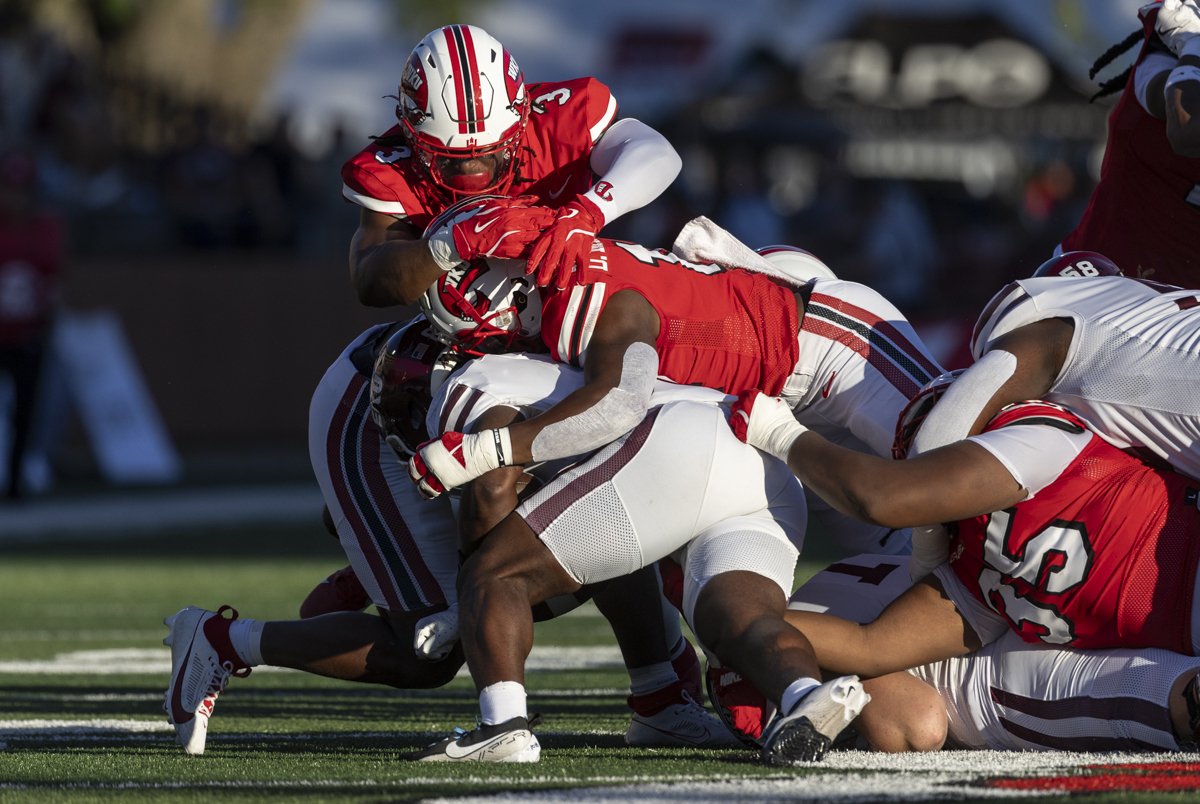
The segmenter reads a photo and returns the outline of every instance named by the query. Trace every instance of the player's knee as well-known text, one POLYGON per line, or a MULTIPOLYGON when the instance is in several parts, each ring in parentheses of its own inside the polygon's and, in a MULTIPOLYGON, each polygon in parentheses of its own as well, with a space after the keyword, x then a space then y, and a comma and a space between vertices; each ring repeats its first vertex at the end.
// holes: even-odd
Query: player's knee
POLYGON ((944 712, 930 710, 923 716, 915 718, 908 724, 906 740, 909 746, 904 750, 918 752, 931 752, 940 750, 944 745, 948 731, 948 722, 944 712))
POLYGON ((781 594, 771 595, 758 593, 760 584, 754 583, 752 588, 747 582, 748 573, 726 573, 717 576, 704 585, 697 597, 693 618, 697 636, 702 643, 718 654, 739 655, 742 650, 752 650, 766 640, 772 639, 785 624, 783 620, 783 600, 781 594))

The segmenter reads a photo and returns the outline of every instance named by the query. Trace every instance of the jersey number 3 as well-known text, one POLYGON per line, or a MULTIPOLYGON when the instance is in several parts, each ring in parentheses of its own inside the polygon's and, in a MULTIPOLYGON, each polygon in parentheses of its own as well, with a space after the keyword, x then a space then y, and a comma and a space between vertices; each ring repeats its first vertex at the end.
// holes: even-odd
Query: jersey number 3
POLYGON ((1011 508, 992 514, 987 528, 984 549, 984 566, 979 577, 979 587, 987 604, 1022 634, 1034 634, 1043 642, 1053 644, 1069 644, 1076 638, 1075 625, 1049 598, 1065 594, 1085 583, 1093 563, 1094 553, 1084 523, 1056 520, 1040 531, 1016 551, 1008 550, 1016 508, 1011 508))

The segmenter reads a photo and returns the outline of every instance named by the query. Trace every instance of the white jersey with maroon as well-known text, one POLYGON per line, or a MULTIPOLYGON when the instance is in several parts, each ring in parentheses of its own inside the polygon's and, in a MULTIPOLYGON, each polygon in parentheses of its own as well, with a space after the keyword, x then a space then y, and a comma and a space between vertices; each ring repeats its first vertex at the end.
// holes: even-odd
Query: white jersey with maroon
POLYGON ((353 341, 327 370, 314 393, 309 412, 309 448, 312 465, 341 542, 357 576, 377 607, 393 611, 411 611, 455 602, 458 565, 456 523, 447 499, 424 501, 409 478, 407 470, 383 440, 371 416, 369 406, 370 379, 375 356, 391 324, 373 326, 353 341))
MULTIPOLYGON (((485 356, 469 362, 441 386, 430 408, 426 423, 430 438, 448 431, 468 432, 483 411, 499 404, 515 408, 528 417, 544 411, 584 385, 583 370, 554 361, 547 355, 507 354, 485 356)), ((807 489, 805 493, 811 515, 815 516, 840 550, 848 555, 863 553, 908 553, 910 529, 890 529, 864 523, 841 514, 807 489)), ((714 403, 731 403, 734 397, 700 386, 680 385, 660 378, 655 385, 650 405, 661 405, 672 401, 689 400, 714 403)), ((871 451, 847 429, 835 427, 815 416, 807 418, 811 427, 840 445, 863 452, 871 451)))
MULTIPOLYGON (((1026 644, 1011 632, 977 652, 908 671, 935 688, 946 705, 949 722, 948 747, 1003 750, 1134 751, 1182 750, 1175 739, 1169 708, 1169 693, 1177 678, 1200 670, 1200 659, 1157 649, 1108 649, 1087 651, 1026 644)), ((869 622, 911 586, 906 562, 893 556, 864 555, 842 560, 819 573, 794 592, 790 608, 828 613, 858 622, 869 622)))
POLYGON ((825 435, 830 428, 847 431, 877 455, 890 458, 898 415, 921 387, 943 372, 903 315, 876 291, 857 283, 817 277, 806 300, 804 316, 798 337, 800 357, 781 395, 793 408, 798 422, 825 435))
POLYGON ((1066 318, 1075 322, 1072 343, 1060 374, 1044 398, 1069 408, 1086 421, 1095 432, 1117 448, 1147 451, 1190 477, 1200 478, 1200 291, 1182 289, 1121 277, 1072 278, 1050 277, 1016 281, 995 296, 977 322, 971 348, 977 360, 999 337, 1023 325, 1050 318, 1066 318))
MULTIPOLYGON (((783 463, 737 440, 727 423, 729 396, 713 389, 682 385, 659 379, 652 393, 650 414, 637 428, 554 476, 517 509, 572 577, 582 584, 625 575, 673 553, 684 569, 684 615, 690 620, 698 593, 712 576, 735 569, 749 570, 775 581, 786 595, 791 590, 794 567, 808 522, 804 492, 783 463), (606 538, 595 539, 599 527, 606 538)), ((468 430, 484 411, 501 404, 531 415, 544 411, 583 385, 583 371, 538 355, 485 355, 459 370, 439 389, 426 421, 432 437, 450 430, 468 430)))
POLYGON ((728 412, 723 406, 679 400, 652 409, 637 427, 554 478, 516 508, 521 516, 569 575, 582 585, 621 576, 671 555, 684 569, 683 614, 692 625, 695 602, 705 583, 720 574, 733 571, 751 572, 773 581, 786 596, 791 590, 795 565, 807 523, 807 507, 802 489, 785 465, 738 440, 728 425, 728 412))
MULTIPOLYGON (((453 374, 438 390, 427 415, 426 426, 431 439, 447 432, 468 432, 482 413, 497 405, 515 408, 527 418, 545 411, 584 385, 583 370, 556 362, 548 355, 515 353, 485 356, 472 360, 453 374)), ((689 400, 716 404, 733 402, 735 397, 702 386, 684 386, 660 378, 655 384, 650 405, 660 405, 672 401, 689 400)))

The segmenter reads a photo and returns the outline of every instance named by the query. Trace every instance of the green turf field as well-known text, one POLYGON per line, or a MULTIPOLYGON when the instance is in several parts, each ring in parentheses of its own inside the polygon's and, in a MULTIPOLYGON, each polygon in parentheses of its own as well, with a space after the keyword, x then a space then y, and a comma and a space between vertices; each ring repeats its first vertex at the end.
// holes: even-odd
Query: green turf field
MULTIPOLYGON (((904 792, 904 786, 890 781, 905 765, 781 770, 760 766, 751 751, 630 750, 621 741, 630 716, 624 702, 628 680, 621 667, 532 673, 529 678, 531 710, 543 713, 543 761, 533 765, 411 764, 397 761, 397 755, 474 721, 476 699, 468 679, 460 678, 441 690, 407 692, 269 670, 233 680, 216 707, 204 757, 185 757, 178 750, 161 708, 168 670, 140 672, 167 662, 162 618, 189 604, 213 608, 226 603, 257 619, 290 618, 314 583, 343 564, 338 547, 318 527, 310 530, 192 534, 124 542, 54 544, 46 547, 0 550, 0 743, 0 802, 203 801, 381 802, 559 788, 638 786, 611 795, 625 799, 676 797, 694 783, 727 780, 730 791, 716 794, 721 800, 798 800, 867 778, 879 782, 871 789, 904 792)), ((610 631, 594 609, 589 607, 538 628, 537 646, 614 646, 610 631)), ((935 798, 989 798, 1001 792, 967 787, 940 789, 935 798)), ((1107 793, 1097 800, 1146 800, 1149 794, 1107 793)), ((802 566, 804 577, 826 562, 816 558, 802 566)))

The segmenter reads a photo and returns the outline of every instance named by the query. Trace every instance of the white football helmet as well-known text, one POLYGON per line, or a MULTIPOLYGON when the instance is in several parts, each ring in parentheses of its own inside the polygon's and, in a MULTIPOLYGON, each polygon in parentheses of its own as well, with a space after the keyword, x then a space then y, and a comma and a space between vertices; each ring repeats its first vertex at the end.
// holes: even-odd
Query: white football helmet
POLYGON ((430 33, 413 51, 404 70, 398 94, 397 117, 420 166, 435 186, 449 193, 452 199, 485 192, 506 192, 512 181, 516 153, 528 119, 530 107, 520 67, 501 44, 480 28, 468 25, 450 25, 430 33), (494 171, 464 174, 455 170, 456 163, 491 155, 497 159, 494 171))
POLYGON ((826 265, 811 253, 796 247, 784 245, 773 245, 756 249, 756 252, 772 263, 775 267, 800 281, 805 282, 817 278, 837 278, 836 274, 826 265))

